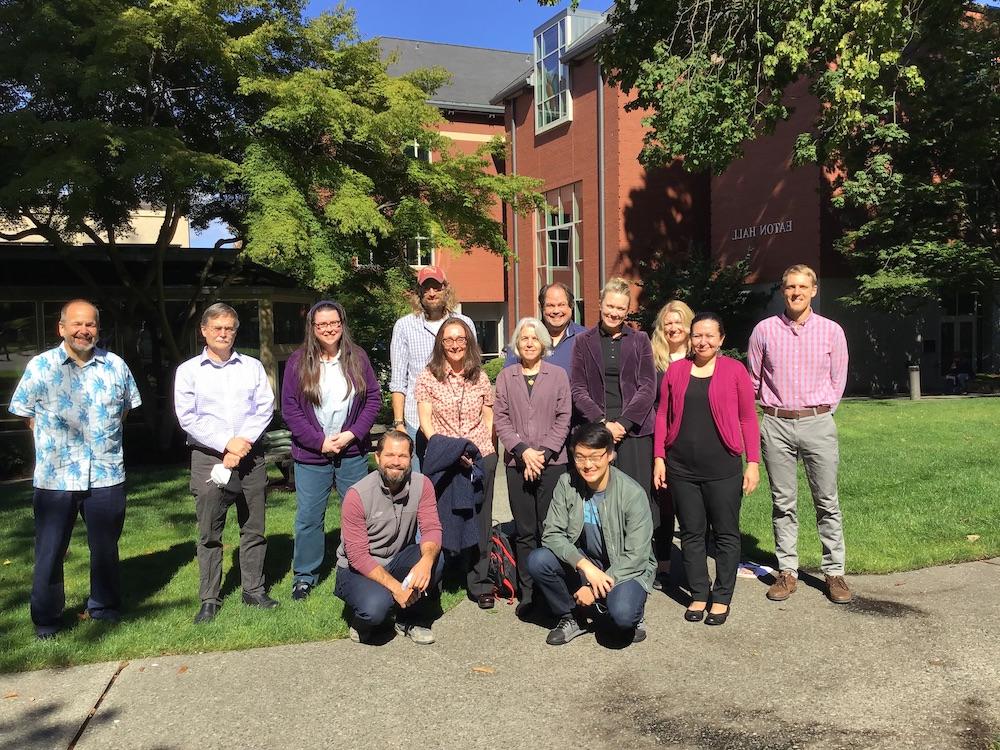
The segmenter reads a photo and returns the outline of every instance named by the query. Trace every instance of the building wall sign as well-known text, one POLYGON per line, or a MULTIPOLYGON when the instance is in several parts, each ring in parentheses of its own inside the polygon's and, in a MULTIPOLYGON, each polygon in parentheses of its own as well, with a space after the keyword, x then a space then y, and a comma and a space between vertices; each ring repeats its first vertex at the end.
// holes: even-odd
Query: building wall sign
POLYGON ((791 219, 786 221, 771 222, 735 228, 732 231, 732 241, 757 238, 793 232, 793 223, 791 219))

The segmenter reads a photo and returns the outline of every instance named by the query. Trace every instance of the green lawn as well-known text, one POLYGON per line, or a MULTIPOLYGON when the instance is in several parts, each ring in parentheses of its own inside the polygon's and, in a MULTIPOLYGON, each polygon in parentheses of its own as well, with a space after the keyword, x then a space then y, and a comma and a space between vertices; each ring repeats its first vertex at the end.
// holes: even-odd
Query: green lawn
MULTIPOLYGON (((191 621, 199 605, 193 505, 184 468, 131 471, 128 512, 121 546, 126 620, 118 627, 74 619, 84 608, 88 585, 88 556, 82 523, 78 523, 66 564, 68 629, 52 642, 35 640, 27 604, 31 578, 33 527, 28 484, 0 487, 0 632, 4 633, 0 672, 175 653, 223 650, 337 638, 346 635, 341 603, 332 596, 331 568, 340 524, 335 502, 327 516, 328 552, 323 583, 306 602, 290 602, 292 535, 295 502, 293 493, 273 491, 269 494, 267 577, 282 607, 266 613, 242 606, 234 557, 239 543, 233 510, 226 531, 225 604, 215 622, 197 627, 191 621)), ((841 492, 850 573, 885 572, 1000 555, 1000 397, 914 402, 898 400, 845 403, 838 414, 842 448, 841 492)), ((742 518, 747 556, 769 563, 773 549, 768 491, 764 477, 760 490, 745 500, 742 518)), ((803 477, 800 490, 800 555, 803 568, 818 568, 820 552, 808 490, 803 477)), ((447 610, 464 592, 452 585, 441 600, 447 610)))
MULTIPOLYGON (((837 415, 841 449, 840 496, 844 519, 848 573, 883 573, 1000 555, 1000 398, 862 401, 844 402, 837 415), (972 542, 967 536, 979 536, 972 542)), ((773 563, 773 541, 766 473, 762 468, 761 487, 744 502, 741 518, 745 554, 758 561, 773 563)), ((818 569, 821 553, 808 487, 800 466, 799 499, 799 551, 801 568, 818 569)))
MULTIPOLYGON (((339 506, 333 501, 327 515, 327 553, 320 586, 303 603, 290 601, 292 538, 295 504, 294 492, 271 490, 268 495, 266 576, 273 595, 282 605, 274 611, 260 611, 242 605, 238 569, 234 568, 239 547, 235 510, 231 508, 225 534, 224 605, 214 622, 196 626, 192 621, 199 607, 197 563, 195 559, 196 524, 186 469, 179 468, 130 471, 127 514, 120 549, 122 564, 125 619, 118 627, 76 617, 85 609, 88 586, 88 553, 82 521, 77 523, 65 569, 67 604, 65 621, 69 628, 52 641, 35 640, 28 604, 33 560, 33 528, 30 487, 27 483, 0 488, 0 630, 4 635, 0 658, 0 672, 167 654, 238 649, 346 637, 347 626, 342 618, 342 603, 332 595, 332 573, 339 536, 339 506)), ((441 599, 444 609, 453 606, 465 593, 450 585, 441 599)))

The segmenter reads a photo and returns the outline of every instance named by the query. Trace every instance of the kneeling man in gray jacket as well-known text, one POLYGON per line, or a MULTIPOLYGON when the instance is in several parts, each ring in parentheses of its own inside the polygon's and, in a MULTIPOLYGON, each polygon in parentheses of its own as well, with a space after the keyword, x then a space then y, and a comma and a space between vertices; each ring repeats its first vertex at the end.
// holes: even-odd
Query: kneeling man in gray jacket
POLYGON ((549 645, 563 645, 587 630, 584 624, 574 613, 590 608, 608 619, 611 625, 634 642, 645 640, 644 608, 656 569, 656 561, 651 544, 653 525, 647 496, 639 484, 611 465, 615 457, 613 436, 602 423, 587 423, 574 430, 569 444, 577 474, 565 474, 558 481, 543 528, 542 546, 532 552, 527 561, 528 569, 540 593, 559 622, 546 638, 549 645))

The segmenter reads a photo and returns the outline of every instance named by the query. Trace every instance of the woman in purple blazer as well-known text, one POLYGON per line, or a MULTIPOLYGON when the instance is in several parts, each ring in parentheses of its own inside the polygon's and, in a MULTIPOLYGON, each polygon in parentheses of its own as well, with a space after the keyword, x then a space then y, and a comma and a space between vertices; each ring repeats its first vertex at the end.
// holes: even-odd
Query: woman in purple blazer
POLYGON ((723 625, 728 617, 741 551, 739 520, 742 496, 753 492, 759 481, 760 437, 752 385, 745 366, 733 359, 719 355, 725 336, 722 320, 713 313, 699 313, 691 323, 692 358, 673 362, 663 379, 654 435, 654 487, 670 487, 679 523, 682 555, 692 599, 684 618, 694 623, 702 620, 711 597, 711 608, 704 622, 710 625, 723 625), (705 544, 706 526, 710 521, 716 550, 716 578, 713 586, 709 580, 705 544), (741 457, 745 454, 747 461, 745 469, 741 457))
POLYGON ((508 492, 515 525, 515 548, 520 596, 517 614, 523 616, 533 602, 533 582, 527 570, 526 562, 530 552, 540 546, 542 529, 557 481, 566 470, 567 458, 566 446, 572 414, 570 383, 565 370, 543 360, 552 347, 551 337, 540 320, 528 317, 518 322, 508 349, 518 355, 518 362, 503 369, 497 377, 494 410, 494 422, 499 439, 506 449, 505 456, 508 492))
POLYGON ((332 301, 322 301, 312 307, 306 316, 304 344, 287 360, 282 388, 282 415, 292 434, 292 456, 294 460, 297 505, 294 532, 292 600, 305 599, 317 583, 325 552, 324 520, 329 498, 335 484, 341 500, 349 488, 367 475, 370 433, 381 404, 380 388, 366 353, 352 341, 343 305, 332 301))
MULTIPOLYGON (((600 322, 596 327, 577 335, 571 370, 571 386, 574 409, 588 422, 604 422, 616 442, 615 466, 636 481, 650 495, 652 457, 653 405, 656 388, 656 379, 651 344, 646 334, 624 325, 631 302, 629 283, 622 278, 612 278, 605 285, 600 294, 600 322)), ((658 526, 659 509, 651 503, 654 527, 658 526)))

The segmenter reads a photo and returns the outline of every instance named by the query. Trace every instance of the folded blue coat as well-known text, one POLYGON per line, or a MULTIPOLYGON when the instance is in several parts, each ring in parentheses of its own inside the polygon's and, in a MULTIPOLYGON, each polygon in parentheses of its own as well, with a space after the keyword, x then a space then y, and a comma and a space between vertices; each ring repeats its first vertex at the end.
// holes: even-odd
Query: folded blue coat
POLYGON ((454 553, 477 545, 479 537, 477 519, 483 503, 483 461, 479 449, 468 439, 433 435, 428 442, 425 454, 421 462, 421 473, 428 477, 434 485, 443 535, 442 547, 446 550, 454 553), (468 467, 460 460, 464 454, 473 461, 473 467, 468 467))

